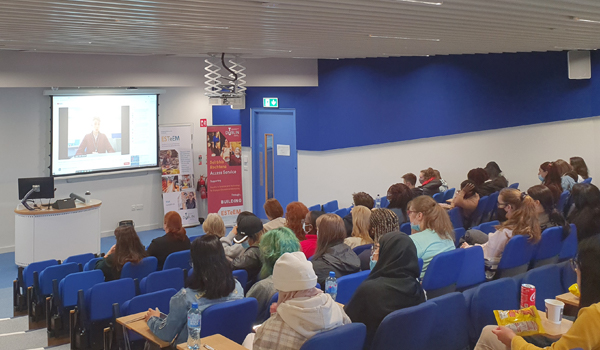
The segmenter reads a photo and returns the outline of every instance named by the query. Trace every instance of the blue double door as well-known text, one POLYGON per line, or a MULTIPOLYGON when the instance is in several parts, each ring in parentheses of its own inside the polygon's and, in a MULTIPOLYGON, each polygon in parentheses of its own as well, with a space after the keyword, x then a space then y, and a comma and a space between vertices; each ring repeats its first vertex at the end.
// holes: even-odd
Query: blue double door
POLYGON ((261 218, 267 219, 263 206, 266 200, 270 198, 276 198, 284 208, 291 202, 298 200, 297 154, 296 145, 296 120, 295 109, 251 109, 251 136, 252 158, 253 192, 253 212, 261 218))

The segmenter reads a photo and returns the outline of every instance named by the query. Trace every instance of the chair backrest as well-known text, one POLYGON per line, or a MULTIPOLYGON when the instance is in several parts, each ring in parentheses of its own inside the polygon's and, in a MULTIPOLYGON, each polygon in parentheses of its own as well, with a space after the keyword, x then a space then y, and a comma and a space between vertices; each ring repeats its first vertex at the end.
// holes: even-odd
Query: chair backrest
POLYGON ((564 208, 569 199, 570 193, 569 191, 563 191, 560 196, 559 201, 557 205, 557 210, 561 213, 565 212, 564 211, 564 208))
POLYGON ((411 226, 410 222, 406 222, 400 226, 400 231, 408 235, 411 235, 411 226))
POLYGON ((514 235, 508 242, 504 250, 500 261, 497 270, 498 277, 511 277, 526 272, 533 255, 535 247, 527 241, 528 237, 521 235, 514 235))
POLYGON ((309 211, 321 211, 321 205, 319 204, 315 204, 317 205, 314 205, 308 208, 309 211))
POLYGON ((577 230, 574 224, 570 224, 570 232, 568 237, 563 240, 561 250, 559 254, 559 261, 564 261, 573 258, 577 253, 578 245, 577 234, 577 230))
POLYGON ((461 228, 456 228, 454 229, 455 237, 455 246, 458 247, 459 247, 459 242, 461 238, 465 236, 466 231, 464 228, 460 227, 461 228))
POLYGON ((510 185, 509 184, 509 188, 514 189, 518 189, 519 185, 519 183, 514 183, 510 185))
POLYGON ((486 209, 487 209, 488 198, 490 198, 488 196, 484 196, 482 197, 481 197, 475 210, 472 214, 471 217, 471 226, 479 225, 481 222, 486 209))
POLYGON ((121 306, 121 315, 124 316, 146 311, 151 308, 152 309, 159 308, 160 311, 166 314, 169 314, 169 306, 170 300, 177 292, 177 290, 173 288, 169 288, 137 296, 136 296, 129 300, 124 302, 121 306))
POLYGON ((427 342, 431 335, 436 314, 436 305, 432 300, 415 306, 398 310, 391 313, 384 318, 377 330, 370 348, 372 350, 398 350, 400 342, 402 350, 416 350, 425 349, 427 342))
POLYGON ((168 255, 163 266, 164 270, 168 269, 177 268, 188 270, 191 268, 190 262, 191 260, 190 250, 182 250, 184 251, 175 252, 168 255))
POLYGON ((135 297, 135 284, 132 278, 120 278, 122 279, 96 284, 85 292, 85 304, 88 316, 90 321, 95 321, 108 319, 113 316, 112 309, 112 305, 115 303, 121 305, 126 301, 135 297))
POLYGON ((342 218, 344 218, 349 212, 350 211, 349 208, 341 208, 339 209, 334 211, 333 213, 341 217, 342 218))
POLYGON ((430 262, 423 278, 422 288, 426 290, 428 299, 455 291, 460 272, 463 265, 465 254, 465 249, 454 249, 453 251, 445 252, 436 255, 430 262))
POLYGON ((436 304, 435 313, 435 325, 433 326, 434 336, 429 337, 427 345, 422 348, 426 349, 464 350, 469 348, 469 336, 467 324, 469 324, 468 311, 463 294, 456 292, 435 298, 432 302, 436 304))
POLYGON ((488 196, 487 204, 485 210, 482 220, 482 222, 486 222, 491 221, 495 212, 496 212, 497 204, 498 203, 499 191, 493 193, 488 196))
POLYGON ((562 242, 563 228, 559 226, 557 227, 551 227, 544 230, 541 235, 541 240, 536 244, 532 261, 533 268, 549 264, 553 264, 558 262, 559 257, 562 247, 562 242))
POLYGON ((73 262, 71 263, 66 263, 58 265, 50 266, 44 269, 39 275, 39 284, 40 288, 38 296, 49 296, 53 291, 52 281, 55 279, 59 282, 68 275, 74 273, 79 273, 79 264, 73 262))
POLYGON ((561 281, 564 292, 568 291, 569 287, 576 283, 577 281, 577 277, 576 273, 573 269, 570 262, 566 261, 561 263, 557 264, 561 272, 561 281))
POLYGON ((150 293, 166 289, 172 288, 176 290, 179 290, 184 287, 184 274, 182 269, 178 268, 173 268, 166 270, 158 271, 150 273, 147 277, 143 278, 140 283, 140 290, 141 294, 150 293))
POLYGON ((365 341, 366 333, 366 326, 361 323, 352 323, 340 326, 333 329, 316 334, 305 342, 299 350, 328 350, 333 349, 356 350, 362 350, 365 341))
POLYGON ((443 201, 446 202, 454 197, 455 192, 455 188, 451 188, 444 192, 444 194, 443 201))
POLYGON ((244 298, 236 300, 225 302, 213 305, 204 310, 202 314, 201 327, 201 338, 216 334, 220 334, 241 345, 245 338, 252 330, 253 323, 257 316, 258 305, 256 298, 244 298))
POLYGON ((33 273, 36 272, 40 273, 46 268, 51 266, 58 265, 58 261, 53 259, 49 260, 42 261, 34 262, 25 267, 23 271, 23 277, 22 286, 24 291, 28 287, 33 286, 34 283, 33 278, 33 273))
POLYGON ((557 296, 566 292, 563 288, 561 277, 561 272, 559 266, 556 264, 552 264, 536 268, 531 270, 526 273, 522 280, 522 284, 530 284, 536 286, 536 307, 540 310, 544 310, 545 306, 544 299, 553 299, 557 296))
POLYGON ((103 257, 99 257, 97 258, 91 259, 91 260, 87 262, 84 266, 83 271, 89 271, 94 270, 97 262, 103 259, 103 257))
POLYGON ((369 270, 359 272, 343 276, 337 279, 338 287, 337 292, 336 301, 342 304, 347 304, 360 284, 367 278, 371 271, 369 270))
POLYGON ((478 229, 483 232, 487 234, 489 234, 496 231, 495 227, 501 224, 500 223, 498 220, 494 221, 482 223, 479 226, 478 224, 478 229))
POLYGON ((485 266, 483 250, 481 246, 474 246, 463 250, 465 251, 463 262, 456 285, 457 290, 463 290, 477 285, 486 282, 485 266))
POLYGON ((418 264, 420 273, 421 273, 423 268, 424 262, 422 258, 418 258, 418 264))
POLYGON ((86 253, 84 254, 83 254, 71 256, 67 258, 63 261, 63 264, 72 262, 80 264, 84 267, 88 262, 96 257, 93 253, 86 253))
POLYGON ((59 286, 59 294, 61 298, 63 307, 67 308, 75 306, 77 303, 77 295, 79 290, 83 290, 84 292, 91 288, 95 285, 104 282, 104 273, 100 270, 79 272, 70 274, 60 281, 59 286))
POLYGON ((381 198, 381 208, 387 208, 389 205, 389 201, 386 196, 382 197, 381 198))
POLYGON ((372 244, 368 244, 364 245, 358 246, 354 248, 353 249, 354 253, 357 255, 361 254, 364 251, 372 248, 372 244))
POLYGON ((248 274, 246 270, 234 270, 233 273, 234 278, 236 278, 242 287, 245 288, 246 285, 248 280, 248 274))
POLYGON ((339 209, 337 200, 334 200, 323 204, 323 211, 327 213, 332 213, 339 209))
POLYGON ((143 259, 140 263, 134 264, 130 262, 125 263, 122 269, 121 274, 121 278, 127 278, 138 279, 140 280, 147 276, 151 273, 156 271, 157 269, 158 262, 157 258, 153 256, 150 256, 143 259))
POLYGON ((188 237, 190 241, 190 243, 194 241, 196 239, 202 236, 203 235, 193 235, 195 236, 190 236, 188 237))
POLYGON ((518 294, 519 288, 513 278, 503 278, 501 279, 481 284, 476 290, 472 297, 469 311, 472 328, 470 332, 470 338, 476 342, 480 335, 483 328, 487 325, 497 324, 493 311, 496 310, 513 310, 519 308, 519 301, 518 294))
POLYGON ((588 178, 583 180, 582 183, 590 184, 592 180, 591 176, 590 178, 589 176, 588 178))
POLYGON ((438 203, 443 203, 444 201, 444 193, 440 192, 439 193, 435 193, 433 196, 433 199, 438 203))
POLYGON ((456 207, 448 211, 448 214, 452 223, 454 228, 464 228, 463 215, 462 210, 460 207, 456 207))

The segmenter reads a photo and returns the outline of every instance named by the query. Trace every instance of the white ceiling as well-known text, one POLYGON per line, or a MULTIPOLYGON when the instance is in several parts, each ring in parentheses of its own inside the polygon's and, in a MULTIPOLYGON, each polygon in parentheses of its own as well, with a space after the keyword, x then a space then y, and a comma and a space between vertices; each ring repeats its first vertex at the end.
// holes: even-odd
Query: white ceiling
POLYGON ((343 58, 542 51, 559 51, 571 49, 594 49, 600 47, 600 0, 320 0, 280 0, 268 1, 244 0, 119 0, 107 1, 85 0, 0 0, 0 49, 45 52, 91 53, 149 55, 203 56, 212 52, 238 53, 250 57, 343 58))

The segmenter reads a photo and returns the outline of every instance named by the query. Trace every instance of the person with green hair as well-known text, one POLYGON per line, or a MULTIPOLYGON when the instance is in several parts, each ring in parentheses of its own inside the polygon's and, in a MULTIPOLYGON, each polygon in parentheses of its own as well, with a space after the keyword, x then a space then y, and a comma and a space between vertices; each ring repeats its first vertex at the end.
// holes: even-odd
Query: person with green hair
POLYGON ((272 297, 277 291, 274 286, 272 278, 273 269, 276 262, 284 253, 301 252, 300 243, 294 232, 288 228, 284 227, 280 227, 267 232, 262 236, 259 247, 261 255, 262 267, 260 274, 261 280, 253 285, 247 293, 246 297, 252 297, 258 300, 258 310, 257 323, 261 323, 270 316, 270 307, 269 303, 272 297))

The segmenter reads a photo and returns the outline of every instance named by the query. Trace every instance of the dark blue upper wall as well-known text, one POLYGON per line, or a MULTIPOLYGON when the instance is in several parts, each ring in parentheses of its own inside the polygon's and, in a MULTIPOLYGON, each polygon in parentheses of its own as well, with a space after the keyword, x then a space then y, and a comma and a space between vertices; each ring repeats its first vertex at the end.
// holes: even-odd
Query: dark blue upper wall
POLYGON ((592 52, 592 80, 569 80, 567 73, 567 52, 533 53, 363 59, 319 60, 319 88, 248 88, 245 110, 232 112, 229 107, 214 107, 213 112, 213 123, 218 124, 241 122, 244 127, 243 145, 249 146, 249 122, 250 108, 262 108, 262 97, 279 97, 280 108, 297 108, 297 147, 301 150, 323 150, 359 146, 548 122, 600 115, 600 103, 594 97, 600 94, 599 78, 594 79, 600 72, 600 59, 592 52))

